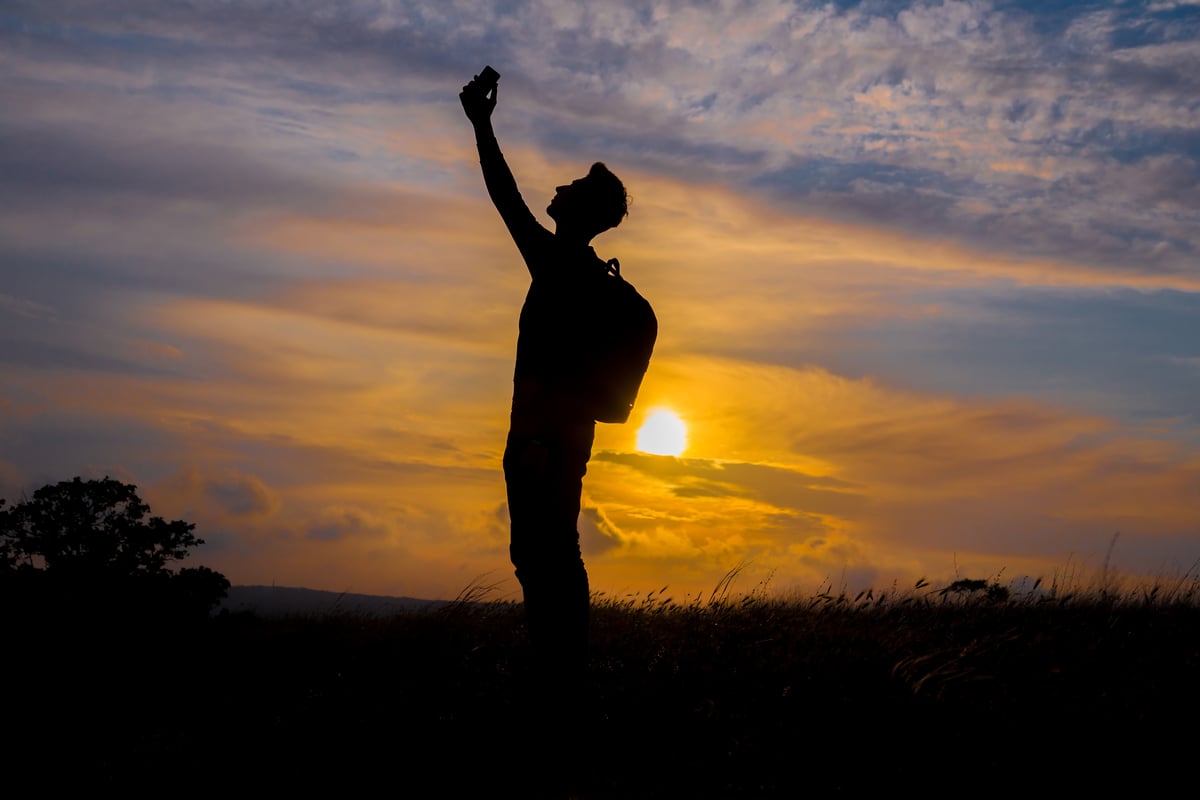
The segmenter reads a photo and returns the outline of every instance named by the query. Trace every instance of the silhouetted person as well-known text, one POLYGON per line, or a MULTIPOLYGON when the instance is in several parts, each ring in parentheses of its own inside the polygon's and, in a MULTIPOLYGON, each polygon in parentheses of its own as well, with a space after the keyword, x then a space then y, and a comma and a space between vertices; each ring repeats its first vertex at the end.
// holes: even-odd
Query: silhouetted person
POLYGON ((477 77, 459 94, 465 112, 474 127, 482 171, 488 192, 530 271, 531 284, 520 315, 510 426, 503 461, 511 526, 510 555, 523 590, 529 634, 545 702, 559 704, 559 713, 568 714, 576 702, 586 658, 590 587, 581 554, 577 527, 582 485, 593 442, 596 414, 588 390, 589 357, 604 330, 592 309, 608 269, 589 244, 594 236, 617 225, 627 213, 628 198, 623 185, 601 162, 593 165, 586 176, 558 188, 546 211, 556 224, 553 233, 541 225, 527 207, 495 138, 490 118, 497 101, 495 82, 477 77))

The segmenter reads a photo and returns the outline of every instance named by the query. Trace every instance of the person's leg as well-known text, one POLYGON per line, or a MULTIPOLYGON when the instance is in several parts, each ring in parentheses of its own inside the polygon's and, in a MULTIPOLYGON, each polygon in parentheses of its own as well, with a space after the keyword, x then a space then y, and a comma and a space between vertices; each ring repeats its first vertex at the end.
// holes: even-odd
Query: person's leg
POLYGON ((531 744, 539 754, 540 767, 528 774, 530 796, 563 797, 562 790, 577 783, 583 770, 583 684, 586 665, 590 586, 581 555, 577 525, 582 485, 594 429, 537 438, 510 435, 504 459, 511 525, 510 554, 524 593, 526 622, 534 662, 529 689, 524 700, 531 744))
POLYGON ((511 525, 510 554, 524 593, 528 628, 535 656, 542 666, 562 677, 581 674, 586 661, 589 596, 588 576, 582 560, 577 527, 582 486, 595 428, 589 423, 533 438, 510 435, 504 459, 511 525))

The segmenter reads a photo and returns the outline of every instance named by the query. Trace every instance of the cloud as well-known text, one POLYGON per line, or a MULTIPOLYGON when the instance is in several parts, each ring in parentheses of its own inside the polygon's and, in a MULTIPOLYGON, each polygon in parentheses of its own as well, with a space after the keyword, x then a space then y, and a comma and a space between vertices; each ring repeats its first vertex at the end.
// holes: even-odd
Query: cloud
MULTIPOLYGON (((754 196, 785 199, 802 212, 958 240, 980 248, 1078 261, 1113 272, 1191 274, 1195 241, 1196 119, 1185 100, 1194 94, 1195 21, 1146 10, 1034 12, 975 3, 916 4, 882 16, 868 6, 843 7, 763 2, 701 9, 672 2, 601 12, 580 3, 520 3, 501 14, 487 5, 409 5, 403 15, 376 4, 344 2, 281 13, 268 5, 196 6, 183 10, 130 1, 122 13, 99 14, 84 4, 73 7, 75 49, 61 49, 53 21, 22 34, 13 93, 28 115, 9 135, 13 172, 37 193, 104 190, 109 204, 128 192, 217 200, 227 209, 337 205, 347 180, 393 175, 425 184, 455 182, 463 149, 446 147, 448 126, 461 126, 452 94, 470 68, 442 55, 452 41, 513 59, 503 84, 513 113, 501 121, 506 140, 539 141, 544 151, 578 162, 606 152, 635 168, 690 180, 720 178, 754 196), (90 93, 77 91, 77 74, 39 74, 39 67, 103 64, 90 93), (1154 87, 1112 65, 1153 64, 1154 87), (117 30, 140 37, 122 51, 107 34, 117 30), (86 102, 88 116, 64 114, 67 102, 86 102), (38 80, 67 96, 27 91, 38 80), (156 69, 153 83, 142 78, 149 63, 156 69), (1111 236, 1122 225, 1137 235, 1111 236)), ((36 5, 21 12, 40 21, 36 5)))
POLYGON ((1 354, 0 446, 9 485, 104 473, 135 477, 168 513, 197 519, 220 567, 236 579, 451 596, 482 572, 508 569, 499 454, 503 446, 517 318, 528 277, 485 195, 456 91, 487 60, 503 73, 495 127, 535 214, 563 180, 605 159, 635 195, 631 218, 596 242, 656 305, 662 332, 638 407, 671 406, 690 422, 692 450, 678 460, 632 453, 633 426, 598 430, 580 527, 596 585, 708 585, 745 560, 789 583, 844 574, 878 581, 952 567, 1037 569, 1120 528, 1125 564, 1187 557, 1194 532, 1197 271, 1200 21, 1194 3, 1075 5, 746 3, 410 2, 85 3, 8 3, 0 29, 0 171, 1 354))
POLYGON ((338 507, 332 507, 322 511, 317 519, 309 524, 306 535, 310 539, 329 542, 349 537, 378 537, 386 534, 389 528, 368 512, 361 509, 338 507))
POLYGON ((12 315, 12 318, 21 317, 32 320, 45 319, 54 319, 57 315, 52 307, 2 293, 0 293, 0 308, 8 315, 12 315))
POLYGON ((752 497, 774 506, 803 509, 814 514, 848 514, 861 504, 862 499, 851 484, 830 476, 810 475, 795 469, 764 464, 604 451, 594 453, 593 459, 630 467, 642 476, 666 482, 672 495, 682 498, 713 498, 752 497))
POLYGON ((10 367, 18 367, 58 370, 80 370, 101 372, 110 374, 145 375, 158 375, 167 374, 166 370, 153 366, 107 355, 71 346, 57 346, 45 341, 15 339, 0 339, 0 362, 10 367))
POLYGON ((0 165, 7 177, 1 199, 11 206, 61 206, 83 200, 90 206, 100 199, 135 197, 148 206, 157 203, 186 200, 225 206, 228 210, 289 203, 298 195, 315 194, 317 184, 267 167, 259 160, 248 157, 244 148, 184 139, 162 141, 161 132, 134 137, 124 125, 116 128, 115 120, 95 121, 87 131, 30 124, 41 120, 10 120, 0 131, 0 165))
POLYGON ((619 546, 622 536, 620 532, 616 527, 606 516, 601 508, 593 506, 589 508, 585 506, 581 511, 579 522, 580 545, 583 555, 589 558, 594 555, 601 555, 619 546))
POLYGON ((235 473, 208 480, 205 484, 205 492, 224 512, 236 516, 258 515, 275 513, 279 506, 279 497, 259 479, 251 475, 240 475, 235 473))
MULTIPOLYGON (((811 581, 849 565, 883 576, 911 578, 934 572, 929 557, 949 565, 955 557, 973 569, 1038 568, 1090 548, 1114 528, 1130 536, 1122 564, 1147 570, 1162 566, 1166 540, 1175 541, 1174 565, 1189 562, 1194 529, 1188 488, 1200 463, 1187 443, 1161 439, 1162 431, 1115 425, 1113 421, 1032 402, 983 398, 964 400, 900 391, 866 379, 852 380, 820 372, 707 361, 682 372, 704 378, 704 388, 691 384, 692 394, 676 396, 671 407, 688 421, 695 450, 760 455, 773 464, 652 456, 603 449, 595 454, 586 491, 623 533, 676 545, 655 551, 665 573, 706 563, 711 574, 719 568, 703 554, 719 553, 726 568, 742 558, 811 581)), ((638 549, 631 546, 613 554, 630 558, 638 549)))

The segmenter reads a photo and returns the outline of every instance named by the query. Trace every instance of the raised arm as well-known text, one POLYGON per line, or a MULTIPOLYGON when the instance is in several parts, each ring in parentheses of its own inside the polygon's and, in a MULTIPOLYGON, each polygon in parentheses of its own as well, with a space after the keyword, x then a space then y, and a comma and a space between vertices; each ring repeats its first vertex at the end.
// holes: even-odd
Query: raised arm
POLYGON ((459 93, 463 108, 474 129, 481 167, 488 193, 527 263, 531 264, 531 257, 551 234, 535 218, 521 196, 514 177, 501 152, 492 127, 491 116, 497 102, 497 90, 495 86, 480 86, 478 75, 459 93))

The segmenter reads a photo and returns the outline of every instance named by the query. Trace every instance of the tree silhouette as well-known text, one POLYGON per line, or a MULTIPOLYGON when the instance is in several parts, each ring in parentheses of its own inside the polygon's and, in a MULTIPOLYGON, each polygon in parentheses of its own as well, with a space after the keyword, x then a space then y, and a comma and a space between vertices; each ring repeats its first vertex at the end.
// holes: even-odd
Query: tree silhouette
POLYGON ((153 610, 160 615, 175 612, 206 613, 223 597, 230 584, 223 575, 203 566, 172 571, 168 564, 186 558, 190 549, 204 543, 193 533, 195 524, 149 515, 150 507, 136 494, 136 486, 108 478, 84 481, 78 477, 37 489, 32 498, 8 507, 0 499, 0 569, 11 592, 42 595, 72 605, 85 603, 153 610))

